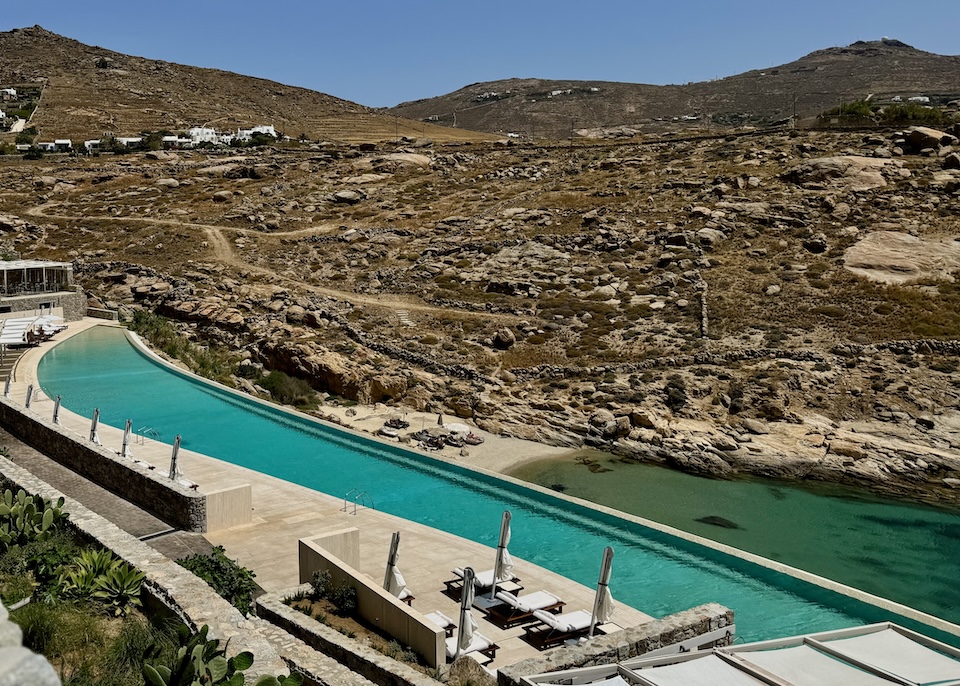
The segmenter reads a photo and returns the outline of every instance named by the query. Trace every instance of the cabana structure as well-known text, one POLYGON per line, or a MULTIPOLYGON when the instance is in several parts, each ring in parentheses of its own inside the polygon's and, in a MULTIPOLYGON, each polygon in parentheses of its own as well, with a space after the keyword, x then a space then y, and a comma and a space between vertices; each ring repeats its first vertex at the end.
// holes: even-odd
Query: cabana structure
POLYGON ((883 686, 887 684, 907 684, 948 686, 960 684, 960 650, 889 622, 879 624, 691 652, 654 656, 658 651, 620 663, 523 677, 520 681, 528 686, 537 686, 550 684, 610 686, 701 686, 721 684, 725 686, 806 686, 825 684, 847 684, 859 686, 883 686))
POLYGON ((73 286, 73 263, 35 260, 0 261, 0 317, 53 314, 58 315, 69 321, 79 320, 85 313, 87 298, 73 286))

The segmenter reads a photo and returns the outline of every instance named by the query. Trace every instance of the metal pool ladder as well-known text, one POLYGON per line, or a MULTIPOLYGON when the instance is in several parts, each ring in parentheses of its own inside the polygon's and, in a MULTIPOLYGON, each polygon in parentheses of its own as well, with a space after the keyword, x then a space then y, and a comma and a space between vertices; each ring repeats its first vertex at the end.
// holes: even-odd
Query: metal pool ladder
POLYGON ((145 438, 149 438, 159 442, 161 439, 160 433, 151 427, 144 426, 137 429, 136 434, 139 439, 139 444, 143 445, 145 442, 145 438))
POLYGON ((371 509, 375 509, 372 499, 367 491, 361 491, 357 487, 349 491, 344 497, 344 504, 340 511, 348 512, 351 501, 353 506, 351 514, 356 515, 359 506, 371 509))

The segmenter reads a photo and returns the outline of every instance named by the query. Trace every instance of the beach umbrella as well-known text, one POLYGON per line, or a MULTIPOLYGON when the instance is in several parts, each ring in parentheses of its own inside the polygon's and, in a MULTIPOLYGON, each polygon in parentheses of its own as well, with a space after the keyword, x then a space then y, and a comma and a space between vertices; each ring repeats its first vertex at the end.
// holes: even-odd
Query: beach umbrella
POLYGON ((93 415, 90 429, 89 440, 97 445, 102 445, 98 432, 99 413, 100 413, 99 409, 95 408, 93 415))
POLYGON ((58 395, 55 400, 53 412, 52 420, 55 425, 60 425, 59 414, 61 403, 61 395, 58 395))
POLYGON ((497 581, 507 581, 512 579, 513 562, 507 547, 509 543, 511 535, 511 531, 510 524, 512 516, 510 511, 504 511, 502 516, 499 539, 496 554, 494 569, 494 577, 489 599, 494 601, 497 590, 497 581))
POLYGON ((610 621, 614 608, 613 598, 608 587, 612 569, 613 549, 608 546, 604 550, 591 621, 589 636, 593 636, 596 625, 610 621))
POLYGON ((33 388, 33 384, 29 384, 28 387, 25 402, 25 409, 29 409, 31 405, 34 387, 33 388))
POLYGON ((12 378, 12 374, 8 374, 5 382, 4 391, 4 398, 10 398, 10 393, 12 378))
POLYGON ((128 418, 126 421, 123 435, 122 446, 120 456, 126 458, 133 459, 132 451, 130 447, 130 443, 132 424, 132 420, 128 418))
POLYGON ((181 440, 181 436, 179 434, 175 436, 172 450, 169 474, 169 478, 173 480, 179 480, 183 478, 183 473, 180 468, 178 460, 181 440))
POLYGON ((400 598, 406 588, 406 584, 404 579, 397 566, 399 555, 400 532, 393 532, 384 579, 383 588, 393 595, 400 598))
POLYGON ((478 627, 471 610, 475 595, 475 573, 472 567, 465 567, 463 578, 463 589, 461 598, 460 619, 457 641, 457 649, 454 657, 455 661, 463 651, 467 650, 472 643, 474 634, 478 627))

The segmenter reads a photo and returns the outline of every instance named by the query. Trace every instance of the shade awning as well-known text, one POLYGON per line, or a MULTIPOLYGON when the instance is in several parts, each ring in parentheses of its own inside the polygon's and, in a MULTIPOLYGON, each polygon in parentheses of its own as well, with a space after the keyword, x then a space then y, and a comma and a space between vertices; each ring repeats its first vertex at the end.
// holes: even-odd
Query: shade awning
POLYGON ((960 679, 960 662, 920 644, 892 629, 850 638, 823 641, 829 648, 840 651, 844 655, 876 668, 881 669, 919 684, 936 683, 960 679))

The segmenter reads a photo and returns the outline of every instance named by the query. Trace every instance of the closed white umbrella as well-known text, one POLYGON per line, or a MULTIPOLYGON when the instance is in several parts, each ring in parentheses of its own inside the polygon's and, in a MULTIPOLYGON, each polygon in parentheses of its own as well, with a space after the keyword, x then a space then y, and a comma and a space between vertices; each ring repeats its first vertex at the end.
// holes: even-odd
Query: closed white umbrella
POLYGON ((12 374, 8 374, 5 382, 4 391, 4 398, 10 398, 10 393, 12 378, 12 374))
POLYGON ((130 447, 130 442, 132 426, 132 420, 128 418, 126 421, 123 435, 121 453, 120 452, 121 457, 133 459, 132 451, 130 447))
POLYGON ((169 478, 176 481, 183 478, 183 473, 180 468, 178 458, 181 440, 181 436, 179 434, 175 436, 172 450, 169 474, 169 478))
POLYGON ((613 549, 608 546, 604 550, 591 621, 589 636, 593 636, 596 625, 609 622, 615 607, 609 587, 609 582, 612 570, 613 549))
POLYGON ((25 402, 25 409, 29 409, 31 405, 34 387, 33 384, 29 384, 28 387, 25 402))
POLYGON ((95 408, 93 415, 90 429, 89 440, 97 445, 102 445, 98 432, 99 413, 100 413, 99 409, 95 408))
POLYGON ((392 536, 383 586, 386 591, 399 598, 400 598, 406 589, 406 584, 404 579, 397 566, 399 555, 400 532, 394 532, 392 536))
POLYGON ((512 579, 513 562, 507 547, 509 545, 511 534, 510 523, 513 515, 508 511, 504 511, 502 516, 500 532, 495 561, 493 582, 489 598, 492 602, 495 598, 498 581, 507 581, 512 579))
POLYGON ((52 420, 55 425, 60 425, 59 414, 61 403, 61 395, 58 395, 55 400, 53 412, 52 420))
POLYGON ((456 653, 454 659, 458 658, 461 652, 467 650, 473 641, 474 634, 478 627, 471 610, 475 595, 475 573, 471 567, 466 567, 464 571, 460 613, 460 619, 456 653))

